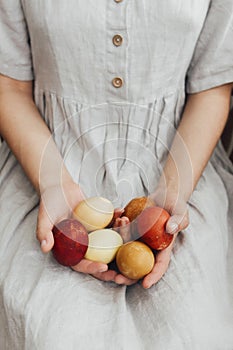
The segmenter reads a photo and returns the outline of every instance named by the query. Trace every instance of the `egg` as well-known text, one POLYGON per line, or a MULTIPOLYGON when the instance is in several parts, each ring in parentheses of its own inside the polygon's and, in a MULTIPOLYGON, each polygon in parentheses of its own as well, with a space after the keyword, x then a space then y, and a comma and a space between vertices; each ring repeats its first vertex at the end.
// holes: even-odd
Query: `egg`
POLYGON ((118 250, 123 243, 123 241, 120 235, 115 231, 111 229, 104 229, 100 230, 97 230, 92 232, 88 234, 89 239, 89 243, 87 251, 85 255, 85 258, 89 260, 105 263, 107 264, 111 262, 115 257, 118 250))
POLYGON ((133 199, 125 206, 123 215, 128 217, 130 221, 130 222, 134 221, 145 208, 155 206, 155 204, 151 198, 147 197, 138 197, 133 199))
POLYGON ((53 226, 52 232, 54 237, 54 245, 52 249, 53 254, 56 260, 61 264, 65 266, 73 266, 79 263, 83 258, 87 250, 88 244, 88 234, 84 226, 75 219, 65 219, 53 226))
POLYGON ((166 224, 170 217, 170 215, 165 209, 158 207, 151 207, 145 209, 139 216, 137 222, 137 228, 140 236, 140 240, 149 246, 150 248, 158 250, 162 250, 168 247, 172 243, 174 236, 166 232, 166 224))
POLYGON ((117 266, 120 272, 126 277, 131 279, 136 280, 140 279, 149 273, 150 273, 153 268, 155 261, 154 255, 151 249, 145 244, 141 242, 137 241, 132 241, 126 243, 120 247, 118 251, 116 256, 116 260, 117 266))
POLYGON ((102 197, 92 197, 84 200, 80 202, 73 212, 73 217, 79 221, 86 228, 88 232, 104 228, 110 223, 113 217, 114 209, 113 204, 109 200, 102 197))

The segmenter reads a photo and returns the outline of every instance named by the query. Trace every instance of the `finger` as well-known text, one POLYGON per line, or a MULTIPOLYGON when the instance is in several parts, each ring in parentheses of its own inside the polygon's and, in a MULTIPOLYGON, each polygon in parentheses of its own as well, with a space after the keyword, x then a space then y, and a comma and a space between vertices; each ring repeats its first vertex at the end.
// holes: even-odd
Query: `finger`
POLYGON ((182 230, 184 230, 189 224, 189 219, 187 211, 185 214, 179 215, 176 214, 171 216, 166 225, 166 232, 171 234, 175 234, 182 230))
POLYGON ((143 280, 142 285, 145 289, 151 288, 150 287, 155 284, 161 279, 165 272, 166 272, 167 268, 166 264, 165 264, 161 262, 155 265, 156 270, 151 272, 152 273, 148 274, 143 280))
POLYGON ((124 216, 125 217, 123 217, 118 220, 122 220, 120 222, 120 228, 119 232, 124 242, 125 242, 129 241, 131 237, 130 230, 130 222, 129 218, 124 216))
POLYGON ((134 280, 127 278, 124 276, 120 274, 117 274, 115 278, 115 283, 121 285, 128 285, 126 286, 132 285, 136 283, 137 283, 138 280, 134 280))
POLYGON ((105 272, 99 272, 91 275, 94 277, 100 280, 108 282, 113 281, 114 281, 117 274, 117 272, 112 270, 109 270, 105 272))
POLYGON ((142 286, 147 289, 158 282, 166 272, 169 265, 170 259, 171 251, 170 249, 166 252, 164 251, 158 254, 160 255, 159 259, 156 262, 151 272, 143 279, 142 286))
POLYGON ((116 208, 114 211, 114 217, 113 215, 114 219, 115 219, 121 216, 124 212, 124 208, 116 208))
POLYGON ((118 229, 116 231, 120 234, 124 242, 126 242, 130 240, 131 239, 130 226, 130 222, 128 218, 128 217, 123 216, 125 217, 117 218, 116 220, 113 227, 114 229, 118 229))
POLYGON ((121 218, 117 218, 114 223, 113 228, 117 228, 120 227, 121 223, 121 218))
POLYGON ((108 269, 108 265, 103 263, 98 262, 94 262, 86 259, 82 259, 77 265, 70 267, 74 270, 78 272, 89 274, 93 274, 92 275, 102 272, 106 272, 108 269))
POLYGON ((51 222, 46 214, 42 208, 40 207, 38 215, 37 228, 36 233, 38 241, 39 240, 41 247, 42 252, 46 253, 50 251, 52 248, 54 244, 54 239, 52 231, 53 226, 51 222))
POLYGON ((44 237, 46 238, 42 239, 41 244, 40 242, 41 249, 43 253, 47 253, 52 250, 52 249, 54 245, 54 239, 52 231, 48 231, 50 232, 45 233, 44 237))
POLYGON ((114 226, 115 228, 115 223, 118 218, 120 218, 124 211, 124 209, 122 208, 116 208, 114 211, 113 217, 111 221, 108 225, 107 227, 109 228, 114 226))

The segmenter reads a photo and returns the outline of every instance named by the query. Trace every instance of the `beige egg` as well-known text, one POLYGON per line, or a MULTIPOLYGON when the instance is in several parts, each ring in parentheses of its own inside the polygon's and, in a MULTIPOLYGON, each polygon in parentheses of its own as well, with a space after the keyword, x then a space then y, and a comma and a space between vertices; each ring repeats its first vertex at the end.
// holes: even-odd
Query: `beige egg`
POLYGON ((78 220, 89 232, 92 231, 104 228, 109 224, 113 217, 114 209, 113 204, 108 200, 102 197, 91 197, 80 202, 78 206, 74 209, 73 214, 74 218, 78 220))
POLYGON ((121 237, 116 231, 109 229, 104 229, 100 230, 97 230, 92 232, 88 235, 89 237, 89 243, 87 251, 85 255, 85 258, 89 260, 105 263, 107 264, 111 262, 115 257, 118 250, 122 245, 123 241, 121 237))

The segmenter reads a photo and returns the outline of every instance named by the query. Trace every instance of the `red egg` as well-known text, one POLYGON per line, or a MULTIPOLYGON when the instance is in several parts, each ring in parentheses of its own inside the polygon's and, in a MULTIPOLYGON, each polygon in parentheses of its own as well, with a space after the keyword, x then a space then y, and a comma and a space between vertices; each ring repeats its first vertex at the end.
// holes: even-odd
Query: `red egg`
POLYGON ((170 217, 169 213, 165 210, 159 207, 151 207, 146 209, 138 216, 137 223, 137 228, 140 236, 140 240, 146 244, 153 249, 160 250, 164 249, 170 245, 173 239, 173 235, 166 232, 166 224, 170 217))
POLYGON ((84 257, 88 247, 88 234, 86 229, 81 223, 74 219, 66 219, 53 226, 52 230, 54 237, 54 245, 52 251, 55 258, 59 263, 65 266, 73 266, 79 263, 84 257))

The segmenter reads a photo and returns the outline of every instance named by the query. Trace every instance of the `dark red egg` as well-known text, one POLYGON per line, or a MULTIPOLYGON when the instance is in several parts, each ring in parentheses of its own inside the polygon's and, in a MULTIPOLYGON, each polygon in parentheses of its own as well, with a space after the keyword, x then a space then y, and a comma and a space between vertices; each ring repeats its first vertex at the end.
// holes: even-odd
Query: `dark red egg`
POLYGON ((88 247, 88 235, 87 231, 83 225, 78 221, 74 219, 66 219, 53 226, 52 230, 54 237, 54 245, 52 251, 55 258, 59 263, 65 266, 73 266, 79 263, 84 257, 88 247))

